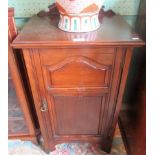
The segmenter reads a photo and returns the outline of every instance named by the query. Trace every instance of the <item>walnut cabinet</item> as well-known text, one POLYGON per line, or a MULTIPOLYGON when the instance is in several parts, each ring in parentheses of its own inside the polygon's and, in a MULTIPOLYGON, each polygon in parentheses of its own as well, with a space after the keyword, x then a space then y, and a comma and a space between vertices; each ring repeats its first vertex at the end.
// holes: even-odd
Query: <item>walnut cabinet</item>
POLYGON ((12 47, 16 49, 22 49, 22 52, 29 78, 41 131, 44 142, 44 146, 46 150, 52 150, 56 144, 67 142, 79 141, 88 142, 101 146, 104 151, 109 152, 111 147, 112 139, 121 106, 122 98, 125 86, 133 48, 143 46, 144 42, 140 39, 138 35, 134 33, 128 24, 119 16, 105 17, 101 26, 97 31, 86 33, 69 33, 61 31, 57 27, 58 22, 57 18, 51 20, 49 17, 41 17, 33 16, 14 41, 12 47))

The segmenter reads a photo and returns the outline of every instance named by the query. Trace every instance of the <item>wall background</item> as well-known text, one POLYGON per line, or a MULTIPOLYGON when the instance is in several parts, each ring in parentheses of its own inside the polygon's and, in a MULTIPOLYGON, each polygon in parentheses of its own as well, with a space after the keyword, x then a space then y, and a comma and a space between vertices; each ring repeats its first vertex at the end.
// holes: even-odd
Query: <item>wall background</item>
MULTIPOLYGON (((36 14, 41 10, 48 10, 48 6, 52 4, 55 1, 53 0, 8 0, 9 7, 14 7, 15 9, 15 16, 17 27, 21 28, 27 21, 30 17, 36 14)), ((136 16, 138 11, 140 0, 103 0, 103 5, 105 6, 105 10, 111 9, 118 14, 120 14, 124 16, 124 17, 131 26, 133 26, 135 21, 135 14, 136 16)))

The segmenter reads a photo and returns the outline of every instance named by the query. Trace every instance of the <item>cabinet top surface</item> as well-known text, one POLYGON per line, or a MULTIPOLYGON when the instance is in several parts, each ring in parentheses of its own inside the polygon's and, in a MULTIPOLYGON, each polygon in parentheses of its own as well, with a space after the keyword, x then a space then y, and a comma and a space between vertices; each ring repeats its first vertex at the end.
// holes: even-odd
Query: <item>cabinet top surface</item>
POLYGON ((84 33, 75 33, 65 32, 61 30, 57 27, 58 25, 58 19, 54 19, 52 20, 48 17, 42 17, 42 18, 35 16, 33 16, 18 35, 16 39, 13 41, 12 46, 16 48, 33 47, 45 47, 52 46, 79 45, 87 45, 118 46, 140 46, 144 45, 144 43, 140 38, 126 22, 121 16, 116 15, 112 17, 104 17, 100 27, 98 30, 90 32, 84 33))

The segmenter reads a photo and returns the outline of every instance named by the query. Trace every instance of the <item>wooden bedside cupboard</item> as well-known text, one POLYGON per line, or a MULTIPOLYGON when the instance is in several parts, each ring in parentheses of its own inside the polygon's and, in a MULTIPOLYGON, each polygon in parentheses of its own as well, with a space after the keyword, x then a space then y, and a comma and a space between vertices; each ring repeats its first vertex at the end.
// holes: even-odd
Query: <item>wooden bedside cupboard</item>
POLYGON ((33 16, 25 26, 21 32, 12 43, 12 47, 16 49, 21 49, 24 56, 24 59, 29 78, 41 130, 44 142, 44 146, 46 150, 52 150, 56 144, 67 142, 79 141, 88 142, 101 146, 104 151, 110 152, 112 140, 120 109, 129 67, 132 55, 133 48, 143 46, 144 42, 140 39, 138 35, 134 33, 128 24, 123 20, 121 16, 105 17, 101 26, 97 31, 86 33, 67 33, 57 28, 58 22, 57 18, 51 20, 49 17, 41 17, 33 16))

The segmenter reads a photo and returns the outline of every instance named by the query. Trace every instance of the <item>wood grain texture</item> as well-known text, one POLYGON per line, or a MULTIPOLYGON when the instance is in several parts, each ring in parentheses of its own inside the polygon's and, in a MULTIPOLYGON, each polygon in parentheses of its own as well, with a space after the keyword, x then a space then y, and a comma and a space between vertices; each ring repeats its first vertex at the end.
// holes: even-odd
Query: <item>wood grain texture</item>
POLYGON ((60 143, 78 141, 85 141, 100 145, 105 152, 110 152, 113 134, 117 122, 120 109, 127 76, 132 53, 132 48, 144 45, 144 42, 139 38, 138 42, 131 38, 139 36, 134 33, 130 27, 124 22, 120 16, 116 16, 109 18, 105 17, 102 25, 97 31, 86 33, 67 33, 62 31, 57 28, 57 19, 50 20, 50 18, 41 18, 34 16, 24 28, 12 44, 12 47, 17 48, 22 48, 25 62, 30 82, 40 126, 43 138, 45 143, 44 144, 46 150, 52 150, 56 144, 60 143), (77 39, 83 38, 85 39, 82 41, 77 39))
POLYGON ((130 65, 132 54, 132 48, 128 48, 127 51, 124 51, 124 59, 122 63, 123 63, 122 74, 121 72, 120 80, 119 89, 116 100, 115 103, 116 101, 116 105, 114 109, 116 109, 113 112, 113 116, 111 129, 110 129, 108 134, 109 136, 109 149, 110 149, 112 142, 112 138, 114 134, 115 129, 117 124, 118 119, 122 104, 122 101, 123 97, 126 84, 126 82, 127 78, 130 65))
POLYGON ((78 46, 83 46, 83 47, 87 45, 98 46, 139 46, 144 45, 144 43, 140 38, 132 29, 122 18, 121 16, 114 16, 110 18, 108 17, 104 17, 103 22, 98 30, 92 32, 86 33, 67 33, 57 28, 58 22, 58 18, 52 19, 52 21, 49 17, 45 17, 41 18, 36 16, 34 16, 25 26, 21 33, 17 37, 12 45, 16 48, 45 47, 51 47, 61 45, 61 47, 70 45, 67 48, 71 47, 71 45, 78 46), (135 40, 132 38, 136 37, 140 39, 135 40))
POLYGON ((8 34, 11 42, 10 43, 14 40, 17 35, 17 31, 14 18, 14 8, 8 8, 8 34))
POLYGON ((19 107, 21 107, 21 113, 23 113, 23 118, 21 121, 23 122, 18 121, 18 118, 17 120, 9 119, 10 130, 12 131, 14 130, 16 131, 17 129, 17 132, 9 132, 9 138, 14 138, 29 139, 35 141, 33 142, 37 142, 36 137, 36 132, 35 127, 33 123, 32 115, 30 114, 30 110, 28 104, 28 100, 27 98, 25 89, 22 81, 20 71, 19 73, 19 68, 17 64, 16 57, 13 50, 10 45, 12 41, 16 36, 17 35, 17 31, 15 25, 13 16, 14 14, 14 10, 15 9, 11 8, 7 11, 9 12, 8 15, 9 15, 8 20, 8 29, 9 33, 8 40, 9 41, 8 48, 8 60, 10 72, 11 79, 13 82, 13 83, 16 93, 19 102, 16 104, 19 104, 19 107), (22 128, 28 128, 26 129, 22 130, 24 129, 22 128), (13 128, 15 129, 11 129, 11 127, 13 128), (26 132, 23 131, 26 130, 26 132), (18 129, 19 127, 19 131, 18 129))
POLYGON ((99 125, 100 111, 102 103, 102 97, 95 97, 89 96, 91 97, 79 96, 54 96, 55 106, 55 111, 57 120, 57 124, 55 124, 56 128, 56 134, 59 135, 94 135, 92 134, 97 135, 99 134, 99 125), (87 112, 86 110, 87 108, 87 112), (93 127, 92 125, 93 123, 93 127))
POLYGON ((56 87, 76 87, 99 86, 107 86, 106 79, 109 79, 107 71, 108 72, 110 68, 111 67, 101 65, 87 58, 83 57, 69 57, 60 63, 55 65, 56 66, 46 66, 46 69, 48 73, 46 76, 48 76, 49 73, 48 85, 49 89, 51 84, 51 88, 52 87, 58 88, 56 87), (76 68, 76 73, 74 72, 75 70, 76 68), (87 78, 89 75, 89 79, 87 78), (96 77, 98 77, 97 79, 96 81, 96 77))
MULTIPOLYGON (((119 124, 126 149, 128 154, 131 155, 135 155, 139 154, 142 155, 146 155, 146 48, 144 45, 144 47, 136 49, 133 54, 134 61, 133 62, 130 70, 126 88, 125 95, 126 102, 123 102, 123 107, 120 113, 119 120, 119 124), (130 80, 133 75, 135 76, 134 80, 130 80), (129 87, 129 85, 134 85, 134 87, 129 87), (135 72, 132 72, 132 70, 135 70, 135 72)), ((135 25, 136 29, 137 32, 141 35, 144 40, 146 40, 146 0, 141 0, 140 3, 138 14, 135 25)))
MULTIPOLYGON (((34 66, 34 62, 31 61, 33 60, 32 53, 25 49, 24 52, 23 51, 26 66, 29 78, 32 92, 33 94, 34 102, 38 118, 39 123, 42 136, 43 137, 44 145, 43 144, 44 149, 48 151, 49 150, 48 135, 49 137, 48 133, 48 129, 49 130, 51 125, 48 126, 48 123, 51 123, 47 120, 46 119, 46 114, 42 113, 44 114, 41 113, 40 109, 42 105, 42 98, 41 98, 38 86, 38 83, 36 79, 37 77, 35 76, 37 76, 34 66)), ((52 137, 52 130, 50 133, 52 137)), ((41 78, 38 79, 41 80, 41 78)))
MULTIPOLYGON (((104 147, 103 147, 106 151, 107 145, 106 141, 109 137, 106 136, 108 129, 112 126, 108 122, 112 120, 112 112, 115 107, 115 99, 117 94, 121 67, 123 55, 122 54, 122 49, 117 50, 111 56, 109 60, 103 61, 104 59, 106 60, 106 48, 103 48, 99 55, 101 55, 100 59, 96 59, 98 54, 95 49, 92 49, 94 58, 91 55, 91 49, 89 54, 85 55, 86 61, 91 56, 97 63, 101 62, 106 69, 106 64, 111 64, 111 76, 108 77, 109 85, 108 83, 109 91, 99 91, 100 87, 105 85, 101 84, 94 87, 91 82, 89 82, 92 78, 91 76, 84 76, 81 78, 83 86, 79 84, 81 83, 76 83, 76 85, 60 85, 54 89, 58 93, 51 91, 46 83, 47 75, 44 71, 46 68, 47 63, 52 65, 53 61, 52 61, 55 57, 55 63, 59 66, 58 61, 61 65, 64 61, 64 59, 60 59, 58 54, 53 55, 49 53, 48 58, 46 52, 53 49, 44 50, 46 49, 41 50, 35 49, 24 49, 24 55, 29 76, 32 86, 37 87, 32 92, 37 93, 40 101, 36 100, 35 104, 37 109, 39 120, 42 127, 42 133, 46 138, 47 142, 50 146, 59 142, 72 141, 79 140, 83 141, 88 140, 91 142, 101 144, 100 137, 103 137, 103 142, 105 139, 104 147), (44 112, 41 112, 40 109, 43 103, 43 98, 47 104, 48 110, 44 112), (74 90, 78 91, 75 93, 71 92, 74 90), (68 93, 64 92, 64 89, 66 89, 68 93), (90 89, 94 91, 90 93, 90 89), (31 76, 35 74, 35 76, 31 76)), ((76 76, 75 77, 76 73, 79 72, 78 67, 73 68, 68 74, 61 73, 62 79, 66 79, 66 76, 72 76, 68 81, 72 84, 76 79, 79 78, 83 75, 76 76)), ((76 63, 78 58, 84 54, 79 47, 78 52, 78 56, 74 53, 76 58, 72 59, 73 63, 76 63)), ((94 68, 91 75, 96 77, 95 84, 98 84, 98 76, 94 68)), ((60 57, 68 58, 70 55, 66 53, 60 57)), ((94 65, 94 61, 89 61, 91 67, 94 65)), ((73 65, 68 63, 68 69, 73 65)), ((78 61, 79 64, 83 64, 84 62, 78 61)), ((56 86, 51 84, 51 88, 56 86)), ((82 66, 83 70, 86 69, 82 66)), ((68 82, 62 82, 65 84, 68 82)), ((58 83, 61 84, 61 82, 58 83)))

